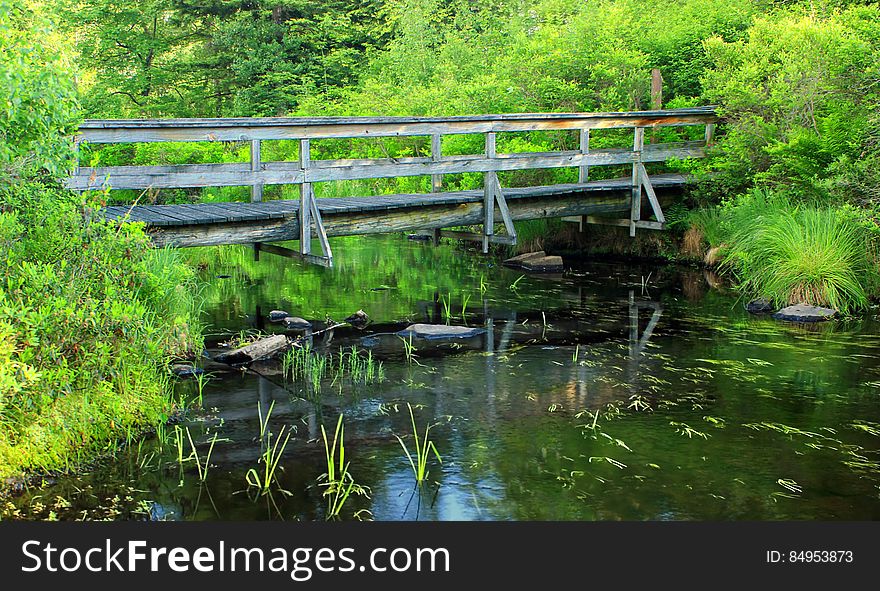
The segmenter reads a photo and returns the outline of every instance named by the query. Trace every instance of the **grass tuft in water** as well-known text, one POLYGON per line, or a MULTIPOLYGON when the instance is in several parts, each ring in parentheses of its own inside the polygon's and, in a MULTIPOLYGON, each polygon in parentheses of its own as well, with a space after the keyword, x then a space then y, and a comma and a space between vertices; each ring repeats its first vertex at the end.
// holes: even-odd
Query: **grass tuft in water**
POLYGON ((327 509, 325 516, 327 520, 338 519, 346 502, 352 494, 361 495, 369 498, 368 489, 356 483, 349 470, 350 462, 346 462, 345 453, 343 415, 339 415, 332 442, 330 443, 325 428, 321 424, 321 429, 325 450, 325 456, 327 471, 318 478, 319 485, 325 488, 323 495, 327 501, 327 509))
POLYGON ((427 463, 432 452, 438 462, 442 464, 442 460, 434 442, 429 437, 430 430, 433 425, 427 425, 424 431, 424 434, 420 440, 412 406, 407 402, 413 430, 414 454, 410 450, 401 436, 395 435, 402 447, 410 464, 418 485, 421 485, 427 478, 429 474, 427 467, 427 463))
POLYGON ((284 425, 275 436, 268 430, 268 425, 274 406, 273 400, 264 418, 260 405, 258 403, 258 414, 260 421, 261 456, 258 461, 258 467, 249 469, 246 475, 246 481, 249 487, 258 490, 260 495, 267 495, 273 483, 277 481, 277 472, 281 458, 292 434, 284 425))

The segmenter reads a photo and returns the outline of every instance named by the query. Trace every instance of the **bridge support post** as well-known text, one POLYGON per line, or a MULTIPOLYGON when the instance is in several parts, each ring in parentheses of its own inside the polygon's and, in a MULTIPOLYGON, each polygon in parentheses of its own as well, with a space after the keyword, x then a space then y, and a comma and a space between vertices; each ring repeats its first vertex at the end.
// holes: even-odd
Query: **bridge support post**
POLYGON ((300 257, 307 261, 328 267, 332 267, 332 253, 319 209, 314 195, 314 191, 308 173, 311 168, 310 143, 309 139, 300 139, 300 166, 304 179, 300 186, 299 222, 300 228, 300 257), (314 220, 316 233, 319 239, 323 256, 315 256, 311 254, 312 220, 314 220))
MULTIPOLYGON (((590 132, 590 128, 584 128, 579 131, 580 147, 580 153, 585 155, 589 153, 590 132)), ((589 166, 584 165, 579 167, 578 182, 582 184, 588 182, 589 178, 589 166)), ((587 224, 586 216, 581 216, 579 224, 579 230, 582 234, 584 232, 587 224)))
MULTIPOLYGON (((253 174, 259 172, 261 168, 261 144, 260 140, 251 140, 250 153, 250 170, 253 174)), ((251 202, 261 202, 263 194, 263 183, 254 179, 251 188, 251 202)), ((259 262, 259 243, 253 243, 254 255, 254 260, 259 262)))
MULTIPOLYGON (((489 244, 494 231, 494 220, 495 186, 498 184, 497 173, 493 171, 484 174, 484 213, 482 249, 484 254, 489 252, 489 244)), ((485 137, 485 154, 487 158, 496 158, 496 132, 488 132, 485 137)))
POLYGON ((641 190, 642 186, 641 181, 640 172, 642 153, 644 146, 644 127, 634 127, 634 133, 633 154, 634 158, 632 171, 631 206, 629 232, 631 237, 636 236, 636 228, 641 216, 641 190))

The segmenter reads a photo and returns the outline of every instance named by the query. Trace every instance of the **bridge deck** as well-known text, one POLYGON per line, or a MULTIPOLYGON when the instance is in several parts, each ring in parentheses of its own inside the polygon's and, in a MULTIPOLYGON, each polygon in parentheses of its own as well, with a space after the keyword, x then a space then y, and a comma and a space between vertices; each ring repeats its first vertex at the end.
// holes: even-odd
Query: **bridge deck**
MULTIPOLYGON (((269 201, 253 203, 233 202, 165 205, 108 206, 104 211, 104 216, 111 220, 121 220, 127 216, 130 221, 143 222, 150 227, 198 226, 245 222, 256 222, 298 217, 300 200, 269 201)), ((317 199, 317 206, 326 218, 336 214, 373 213, 378 217, 391 210, 437 206, 451 206, 469 203, 483 203, 484 189, 473 190, 427 194, 404 194, 363 197, 317 199)), ((631 190, 631 178, 592 181, 580 184, 566 184, 520 188, 504 188, 504 196, 509 202, 524 199, 582 194, 588 199, 590 194, 631 190)), ((674 174, 651 176, 651 183, 657 188, 673 188, 685 186, 685 176, 674 174)))

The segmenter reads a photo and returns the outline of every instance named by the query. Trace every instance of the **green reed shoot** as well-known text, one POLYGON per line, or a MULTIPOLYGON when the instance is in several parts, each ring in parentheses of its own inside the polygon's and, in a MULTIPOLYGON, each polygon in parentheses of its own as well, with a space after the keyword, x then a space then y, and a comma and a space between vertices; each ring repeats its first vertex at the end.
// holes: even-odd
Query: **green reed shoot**
POLYGON ((411 424, 413 429, 414 453, 411 452, 401 436, 395 435, 402 447, 409 461, 415 477, 418 484, 421 485, 428 476, 427 463, 432 451, 438 462, 442 464, 442 460, 434 442, 429 439, 429 432, 433 425, 429 424, 425 427, 424 435, 420 440, 412 406, 407 403, 411 419, 411 424))
POLYGON ((526 276, 523 274, 518 278, 510 285, 510 289, 514 291, 518 290, 518 285, 521 280, 526 276))
POLYGON ((466 311, 468 304, 469 300, 471 299, 471 295, 468 293, 462 292, 462 307, 461 316, 462 320, 466 322, 466 311))
POLYGON ((292 433, 287 429, 287 425, 282 426, 277 435, 273 436, 266 426, 270 420, 267 412, 265 422, 260 429, 261 437, 265 435, 266 441, 262 448, 262 452, 255 468, 248 469, 245 479, 249 486, 257 489, 261 495, 267 494, 272 485, 277 479, 276 473, 282 456, 292 433), (262 469, 259 468, 262 463, 262 469))
POLYGON ((190 457, 196 461, 200 482, 204 483, 207 477, 210 463, 210 458, 217 440, 217 435, 215 432, 210 441, 210 445, 203 465, 198 453, 198 451, 190 432, 188 426, 185 430, 192 450, 190 457))
POLYGON ((576 347, 574 353, 573 351, 572 361, 576 363, 578 359, 579 355, 579 344, 576 344, 576 347))
POLYGON ((182 466, 185 461, 189 459, 183 457, 184 442, 184 438, 183 429, 179 425, 175 425, 174 430, 174 440, 177 452, 177 459, 178 465, 182 466))
POLYGON ((488 289, 488 283, 485 279, 485 275, 481 273, 480 282, 480 286, 479 286, 481 297, 485 295, 485 294, 488 289))
POLYGON ((199 406, 203 406, 203 392, 206 385, 210 380, 209 376, 203 372, 197 373, 193 376, 196 382, 198 397, 199 406))
POLYGON ((304 382, 315 394, 320 391, 322 381, 325 377, 333 376, 332 384, 337 384, 347 377, 355 384, 367 384, 384 381, 385 375, 382 363, 374 359, 371 350, 364 356, 354 345, 347 349, 340 347, 337 355, 327 355, 315 353, 309 346, 292 348, 282 358, 282 371, 285 380, 304 382))
POLYGON ((452 318, 451 309, 451 294, 447 294, 447 297, 442 296, 440 297, 441 301, 444 311, 444 316, 446 320, 447 324, 449 323, 452 318))
POLYGON ((416 357, 415 352, 417 349, 414 345, 412 339, 412 334, 407 337, 409 338, 398 337, 403 341, 406 359, 409 364, 412 364, 416 357))
POLYGON ((339 415, 332 443, 330 445, 325 427, 321 424, 321 430, 324 443, 327 471, 318 478, 320 486, 326 487, 323 494, 327 499, 327 505, 326 520, 338 518, 343 507, 352 493, 368 496, 366 488, 357 484, 349 470, 350 462, 346 462, 345 455, 343 415, 339 415))

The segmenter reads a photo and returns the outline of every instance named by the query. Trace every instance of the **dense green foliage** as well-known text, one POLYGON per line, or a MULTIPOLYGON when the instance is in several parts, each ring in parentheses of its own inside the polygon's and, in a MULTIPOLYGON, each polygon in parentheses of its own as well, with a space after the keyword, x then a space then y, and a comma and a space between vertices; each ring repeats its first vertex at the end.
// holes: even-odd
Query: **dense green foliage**
POLYGON ((0 478, 31 470, 48 471, 72 468, 115 446, 119 440, 156 424, 172 411, 166 363, 170 355, 184 354, 201 343, 193 271, 178 261, 176 253, 151 248, 140 226, 118 227, 99 220, 93 213, 98 205, 54 186, 49 174, 65 170, 71 151, 67 134, 78 111, 68 72, 47 24, 21 3, 0 14, 0 46, 0 84, 8 82, 15 88, 4 113, 3 175, 0 179, 0 249, 4 254, 0 279, 0 478))
MULTIPOLYGON (((668 163, 667 167, 713 176, 670 209, 690 232, 693 248, 719 247, 746 294, 833 305, 846 312, 863 308, 878 291, 875 212, 880 191, 880 9, 876 4, 840 1, 580 0, 370 0, 355 5, 339 0, 148 0, 127 4, 103 0, 0 0, 0 203, 0 241, 6 254, 0 303, 0 475, 28 468, 63 468, 84 449, 98 449, 127 429, 153 423, 170 410, 162 366, 167 357, 198 345, 193 275, 170 252, 151 250, 140 228, 112 228, 92 219, 92 204, 53 185, 70 163, 69 135, 79 118, 312 115, 452 115, 522 111, 620 111, 651 108, 650 70, 661 69, 666 107, 716 104, 723 118, 711 156, 702 162, 668 163)), ((236 143, 155 144, 82 150, 87 164, 162 164, 246 161, 248 146, 236 143)), ((313 158, 411 156, 430 153, 428 137, 378 140, 329 140, 313 144, 313 158)), ((429 178, 408 178, 319 185, 319 196, 428 191, 429 178)), ((575 148, 576 133, 499 134, 501 153, 575 148)), ((247 189, 227 188, 146 194, 155 202, 247 199, 247 189)), ((503 186, 574 181, 575 169, 501 174, 503 186)), ((481 152, 481 137, 449 136, 443 143, 444 154, 481 152)), ((266 142, 263 155, 266 160, 296 160, 296 142, 266 142)), ((521 235, 534 245, 559 233, 549 223, 521 224, 521 235)), ((600 129, 591 138, 592 149, 627 145, 629 134, 600 129)), ((444 176, 444 188, 479 188, 482 174, 444 176)), ((698 138, 701 130, 655 132, 664 141, 698 138)), ((291 197, 289 187, 272 187, 265 198, 291 197)), ((590 172, 593 178, 627 172, 604 167, 590 172)), ((134 199, 123 191, 113 199, 134 199)))
POLYGON ((247 0, 146 0, 132 4, 106 0, 63 0, 66 27, 77 38, 85 113, 90 116, 282 116, 317 89, 352 84, 369 48, 383 45, 386 34, 378 0, 361 1, 355 6, 340 0, 278 0, 270 3, 247 0))
POLYGON ((48 21, 41 15, 33 12, 19 0, 0 0, 0 101, 0 179, 20 172, 44 169, 54 173, 60 170, 71 152, 67 135, 75 130, 78 118, 76 92, 71 74, 69 59, 58 49, 59 39, 50 30, 48 21))
POLYGON ((714 65, 704 73, 705 97, 718 104, 727 125, 714 165, 724 172, 724 188, 742 190, 754 182, 787 192, 795 197, 842 201, 875 202, 878 196, 878 142, 880 138, 880 75, 876 66, 880 60, 880 11, 877 6, 855 6, 818 17, 795 12, 757 18, 746 38, 732 43, 711 37, 705 45, 714 65))

